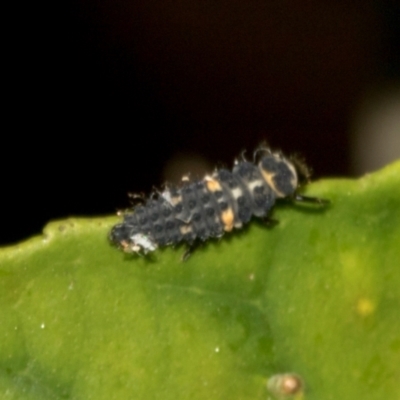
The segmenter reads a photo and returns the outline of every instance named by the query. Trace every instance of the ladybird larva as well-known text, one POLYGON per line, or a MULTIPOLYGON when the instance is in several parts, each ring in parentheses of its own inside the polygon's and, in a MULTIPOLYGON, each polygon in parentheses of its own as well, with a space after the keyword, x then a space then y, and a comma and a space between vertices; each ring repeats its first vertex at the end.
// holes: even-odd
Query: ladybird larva
POLYGON ((154 193, 142 204, 123 214, 123 221, 113 227, 109 236, 111 241, 125 251, 144 255, 160 247, 186 242, 189 247, 183 258, 186 259, 198 242, 203 242, 211 238, 218 238, 235 229, 239 229, 250 221, 252 217, 267 219, 270 211, 277 199, 290 198, 295 201, 325 204, 326 200, 298 194, 300 175, 308 179, 308 171, 304 165, 286 157, 281 152, 272 152, 268 147, 258 147, 254 153, 254 162, 249 162, 243 158, 234 162, 233 170, 217 169, 210 175, 206 175, 202 180, 191 182, 186 181, 179 187, 166 187, 161 193, 154 193))

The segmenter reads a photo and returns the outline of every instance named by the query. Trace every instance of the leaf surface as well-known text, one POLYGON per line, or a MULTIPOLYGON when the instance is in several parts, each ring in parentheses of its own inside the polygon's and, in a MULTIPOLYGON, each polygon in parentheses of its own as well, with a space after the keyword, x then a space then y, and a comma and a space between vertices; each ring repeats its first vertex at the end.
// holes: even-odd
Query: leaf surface
POLYGON ((281 373, 297 373, 304 383, 304 390, 293 398, 312 400, 379 400, 400 398, 400 247, 400 161, 376 173, 357 180, 328 180, 315 183, 307 187, 307 194, 331 199, 330 207, 283 204, 277 205, 272 216, 280 221, 272 229, 255 222, 245 228, 218 241, 210 241, 182 264, 183 247, 158 250, 149 258, 127 256, 109 245, 106 235, 118 218, 74 219, 49 223, 42 235, 20 244, 0 250, 0 398, 9 399, 229 399, 273 399, 266 386, 268 378, 281 373))

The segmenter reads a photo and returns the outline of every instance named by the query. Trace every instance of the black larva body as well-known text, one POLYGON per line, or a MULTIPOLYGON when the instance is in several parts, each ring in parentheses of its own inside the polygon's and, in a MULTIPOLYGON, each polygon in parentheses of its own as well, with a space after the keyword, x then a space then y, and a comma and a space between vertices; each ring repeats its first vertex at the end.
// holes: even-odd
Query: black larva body
POLYGON ((142 205, 136 206, 131 212, 125 213, 123 222, 114 226, 110 234, 110 240, 126 251, 145 254, 154 250, 158 247, 177 244, 181 242, 185 242, 192 246, 195 241, 205 241, 210 238, 217 238, 249 222, 252 217, 266 217, 278 198, 292 197, 298 200, 311 200, 321 202, 317 199, 309 199, 296 194, 298 187, 298 175, 294 164, 279 153, 273 153, 266 149, 258 149, 255 154, 261 154, 258 163, 253 163, 246 161, 237 161, 231 171, 224 169, 217 170, 212 174, 197 182, 186 183, 180 188, 167 188, 156 196, 152 196, 142 205))

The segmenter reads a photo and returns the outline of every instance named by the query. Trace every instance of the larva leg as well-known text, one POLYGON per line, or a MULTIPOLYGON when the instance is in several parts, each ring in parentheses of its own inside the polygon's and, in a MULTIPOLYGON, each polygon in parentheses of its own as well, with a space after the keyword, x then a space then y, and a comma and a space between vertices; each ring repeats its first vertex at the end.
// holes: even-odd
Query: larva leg
POLYGON ((299 202, 313 203, 315 204, 326 205, 330 204, 330 201, 326 199, 321 199, 321 198, 305 196, 298 194, 294 194, 293 199, 294 201, 299 202))
POLYGON ((194 253, 194 251, 200 247, 202 243, 200 240, 195 240, 194 242, 190 243, 182 256, 181 260, 184 262, 194 253))

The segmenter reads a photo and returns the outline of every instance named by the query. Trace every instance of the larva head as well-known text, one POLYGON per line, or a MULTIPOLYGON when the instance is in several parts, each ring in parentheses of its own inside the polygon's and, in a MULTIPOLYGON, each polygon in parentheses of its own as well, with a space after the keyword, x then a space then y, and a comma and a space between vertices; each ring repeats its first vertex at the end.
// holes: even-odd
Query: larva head
POLYGON ((276 153, 267 153, 260 158, 259 167, 263 177, 267 183, 275 193, 277 197, 281 198, 291 196, 295 193, 298 187, 298 177, 295 166, 287 159, 280 154, 276 153))

